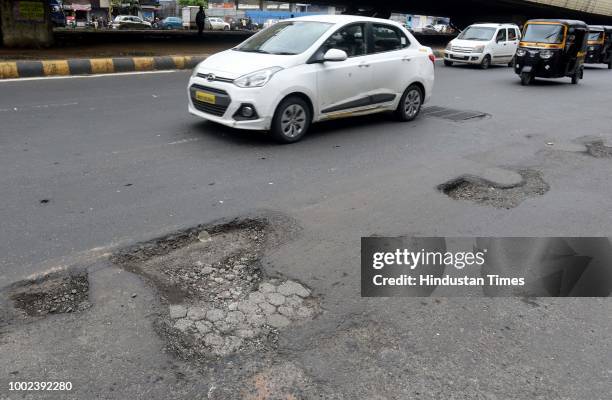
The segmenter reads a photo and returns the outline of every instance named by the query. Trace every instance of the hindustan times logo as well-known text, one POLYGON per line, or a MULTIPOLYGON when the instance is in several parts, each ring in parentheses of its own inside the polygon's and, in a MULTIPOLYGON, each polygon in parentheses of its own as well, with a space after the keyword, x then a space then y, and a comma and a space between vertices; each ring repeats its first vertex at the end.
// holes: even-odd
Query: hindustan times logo
POLYGON ((407 267, 413 270, 421 266, 438 266, 442 265, 451 266, 459 270, 463 269, 467 266, 482 266, 485 262, 486 249, 474 252, 452 252, 426 251, 422 249, 419 251, 411 251, 407 249, 398 249, 393 252, 376 252, 373 254, 372 265, 373 269, 380 270, 389 266, 402 266, 407 267))

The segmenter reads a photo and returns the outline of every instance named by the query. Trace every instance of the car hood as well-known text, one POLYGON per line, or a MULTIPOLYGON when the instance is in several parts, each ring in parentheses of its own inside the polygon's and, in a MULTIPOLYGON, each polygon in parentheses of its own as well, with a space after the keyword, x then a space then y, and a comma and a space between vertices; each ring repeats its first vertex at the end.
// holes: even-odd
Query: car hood
POLYGON ((467 40, 455 39, 450 42, 454 46, 469 48, 473 48, 477 46, 485 45, 488 42, 484 41, 472 40, 467 40))
POLYGON ((292 66, 296 61, 296 56, 279 55, 252 53, 243 52, 231 50, 227 50, 211 56, 198 65, 198 73, 213 73, 220 77, 232 79, 260 70, 277 66, 285 68, 292 66))

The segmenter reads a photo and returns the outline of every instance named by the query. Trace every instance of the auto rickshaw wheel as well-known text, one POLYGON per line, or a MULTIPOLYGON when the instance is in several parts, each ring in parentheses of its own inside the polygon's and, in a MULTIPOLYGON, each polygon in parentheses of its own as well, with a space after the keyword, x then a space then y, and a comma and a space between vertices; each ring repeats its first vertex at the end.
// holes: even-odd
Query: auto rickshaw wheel
POLYGON ((578 84, 580 79, 580 76, 578 71, 576 71, 572 77, 571 80, 572 84, 578 84))
POLYGON ((533 76, 529 73, 521 73, 520 77, 521 79, 521 83, 523 86, 527 86, 532 83, 533 79, 533 76))
POLYGON ((612 69, 612 58, 608 63, 608 69, 612 69))

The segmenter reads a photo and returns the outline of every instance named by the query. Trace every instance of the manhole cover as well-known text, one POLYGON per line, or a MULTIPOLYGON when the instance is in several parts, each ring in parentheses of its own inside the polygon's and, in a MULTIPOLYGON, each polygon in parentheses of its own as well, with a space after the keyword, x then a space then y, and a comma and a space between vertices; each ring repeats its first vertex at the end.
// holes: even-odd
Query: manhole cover
POLYGON ((436 106, 423 107, 421 112, 423 116, 431 117, 435 117, 445 119, 457 122, 458 121, 462 121, 485 118, 489 115, 483 112, 475 111, 461 110, 436 106))

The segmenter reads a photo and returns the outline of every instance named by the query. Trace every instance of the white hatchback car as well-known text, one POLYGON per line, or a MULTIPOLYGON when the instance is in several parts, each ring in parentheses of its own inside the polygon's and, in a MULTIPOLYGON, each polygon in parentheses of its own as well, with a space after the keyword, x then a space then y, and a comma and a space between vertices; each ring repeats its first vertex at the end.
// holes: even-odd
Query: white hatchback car
POLYGON ((468 27, 455 39, 449 43, 444 53, 444 65, 451 66, 455 63, 478 64, 481 68, 486 69, 493 64, 511 64, 517 50, 520 39, 520 31, 518 26, 514 24, 500 24, 489 23, 485 24, 475 24, 468 27))
POLYGON ((271 130, 276 139, 284 143, 296 142, 305 134, 313 122, 393 110, 404 121, 414 119, 431 95, 434 81, 434 56, 430 48, 421 46, 403 26, 388 20, 344 15, 317 15, 281 21, 232 49, 215 54, 198 65, 194 70, 188 86, 189 112, 199 117, 235 128, 258 130, 271 130))
POLYGON ((221 18, 215 17, 208 17, 210 18, 206 18, 205 25, 206 28, 210 30, 230 30, 230 24, 226 22, 221 18))

